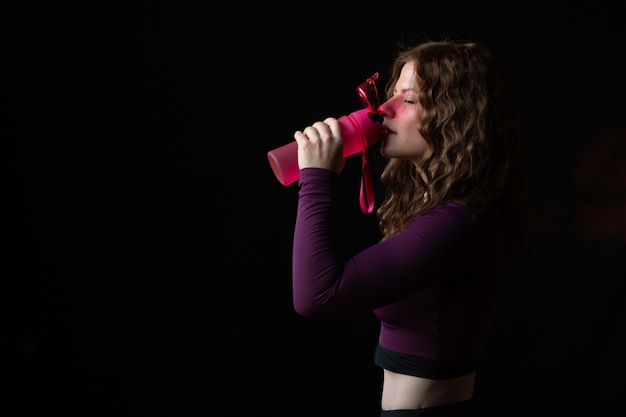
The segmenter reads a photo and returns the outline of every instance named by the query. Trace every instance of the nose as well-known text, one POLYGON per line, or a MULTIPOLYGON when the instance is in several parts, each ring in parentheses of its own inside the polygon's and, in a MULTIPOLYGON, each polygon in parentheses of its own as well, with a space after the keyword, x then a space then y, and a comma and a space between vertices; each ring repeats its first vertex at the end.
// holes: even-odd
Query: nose
POLYGON ((378 108, 378 113, 385 118, 389 118, 393 117, 393 110, 391 104, 391 100, 387 100, 387 101, 382 103, 378 108))

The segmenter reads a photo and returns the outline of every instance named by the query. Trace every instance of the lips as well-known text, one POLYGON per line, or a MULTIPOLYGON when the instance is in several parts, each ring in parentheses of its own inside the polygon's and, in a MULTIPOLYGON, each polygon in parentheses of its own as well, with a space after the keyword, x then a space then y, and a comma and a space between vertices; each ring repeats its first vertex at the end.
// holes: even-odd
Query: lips
POLYGON ((386 135, 396 133, 388 127, 387 126, 383 126, 381 133, 382 134, 386 135))

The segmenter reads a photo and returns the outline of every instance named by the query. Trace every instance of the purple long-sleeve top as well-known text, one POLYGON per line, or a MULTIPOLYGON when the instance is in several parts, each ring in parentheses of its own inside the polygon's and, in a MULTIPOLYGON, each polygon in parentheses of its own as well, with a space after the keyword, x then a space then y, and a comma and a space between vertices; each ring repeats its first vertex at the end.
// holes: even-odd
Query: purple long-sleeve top
POLYGON ((476 360, 481 355, 490 325, 503 264, 503 239, 501 217, 494 213, 476 217, 464 206, 451 202, 443 204, 417 217, 400 233, 366 248, 345 260, 337 245, 334 218, 337 176, 333 171, 316 168, 307 168, 300 171, 298 205, 293 248, 293 301, 296 312, 305 317, 330 319, 358 315, 373 311, 381 323, 379 342, 383 348, 409 355, 440 360, 476 360))

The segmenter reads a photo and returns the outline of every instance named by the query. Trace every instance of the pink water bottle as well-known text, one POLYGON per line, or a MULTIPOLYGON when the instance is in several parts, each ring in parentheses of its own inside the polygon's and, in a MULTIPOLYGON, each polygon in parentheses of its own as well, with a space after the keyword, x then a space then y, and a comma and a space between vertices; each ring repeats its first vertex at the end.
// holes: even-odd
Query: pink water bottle
MULTIPOLYGON (((343 148, 343 153, 344 157, 356 154, 362 151, 377 142, 378 137, 382 130, 382 125, 372 120, 370 116, 371 110, 367 108, 360 110, 341 117, 338 120, 342 128, 343 138, 344 143, 343 148)), ((269 151, 267 155, 271 166, 275 175, 281 184, 286 186, 296 181, 299 177, 299 168, 297 158, 297 143, 295 140, 287 144, 273 150, 269 151)))

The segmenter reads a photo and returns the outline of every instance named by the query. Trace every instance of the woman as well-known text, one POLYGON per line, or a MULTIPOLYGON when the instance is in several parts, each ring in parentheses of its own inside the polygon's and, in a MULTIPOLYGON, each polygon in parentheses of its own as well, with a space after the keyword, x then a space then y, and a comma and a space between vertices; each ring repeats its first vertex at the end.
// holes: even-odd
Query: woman
POLYGON ((298 314, 314 318, 341 318, 373 311, 382 324, 373 360, 384 370, 380 416, 470 416, 477 368, 487 338, 501 278, 517 258, 528 254, 525 177, 521 138, 514 96, 492 54, 479 44, 450 41, 428 42, 401 51, 392 67, 386 101, 378 108, 384 125, 379 152, 389 160, 380 178, 388 193, 377 211, 383 239, 346 260, 337 250, 333 225, 337 179, 344 165, 341 127, 335 118, 328 118, 293 134, 298 145, 299 199, 293 246, 293 303, 298 314))

